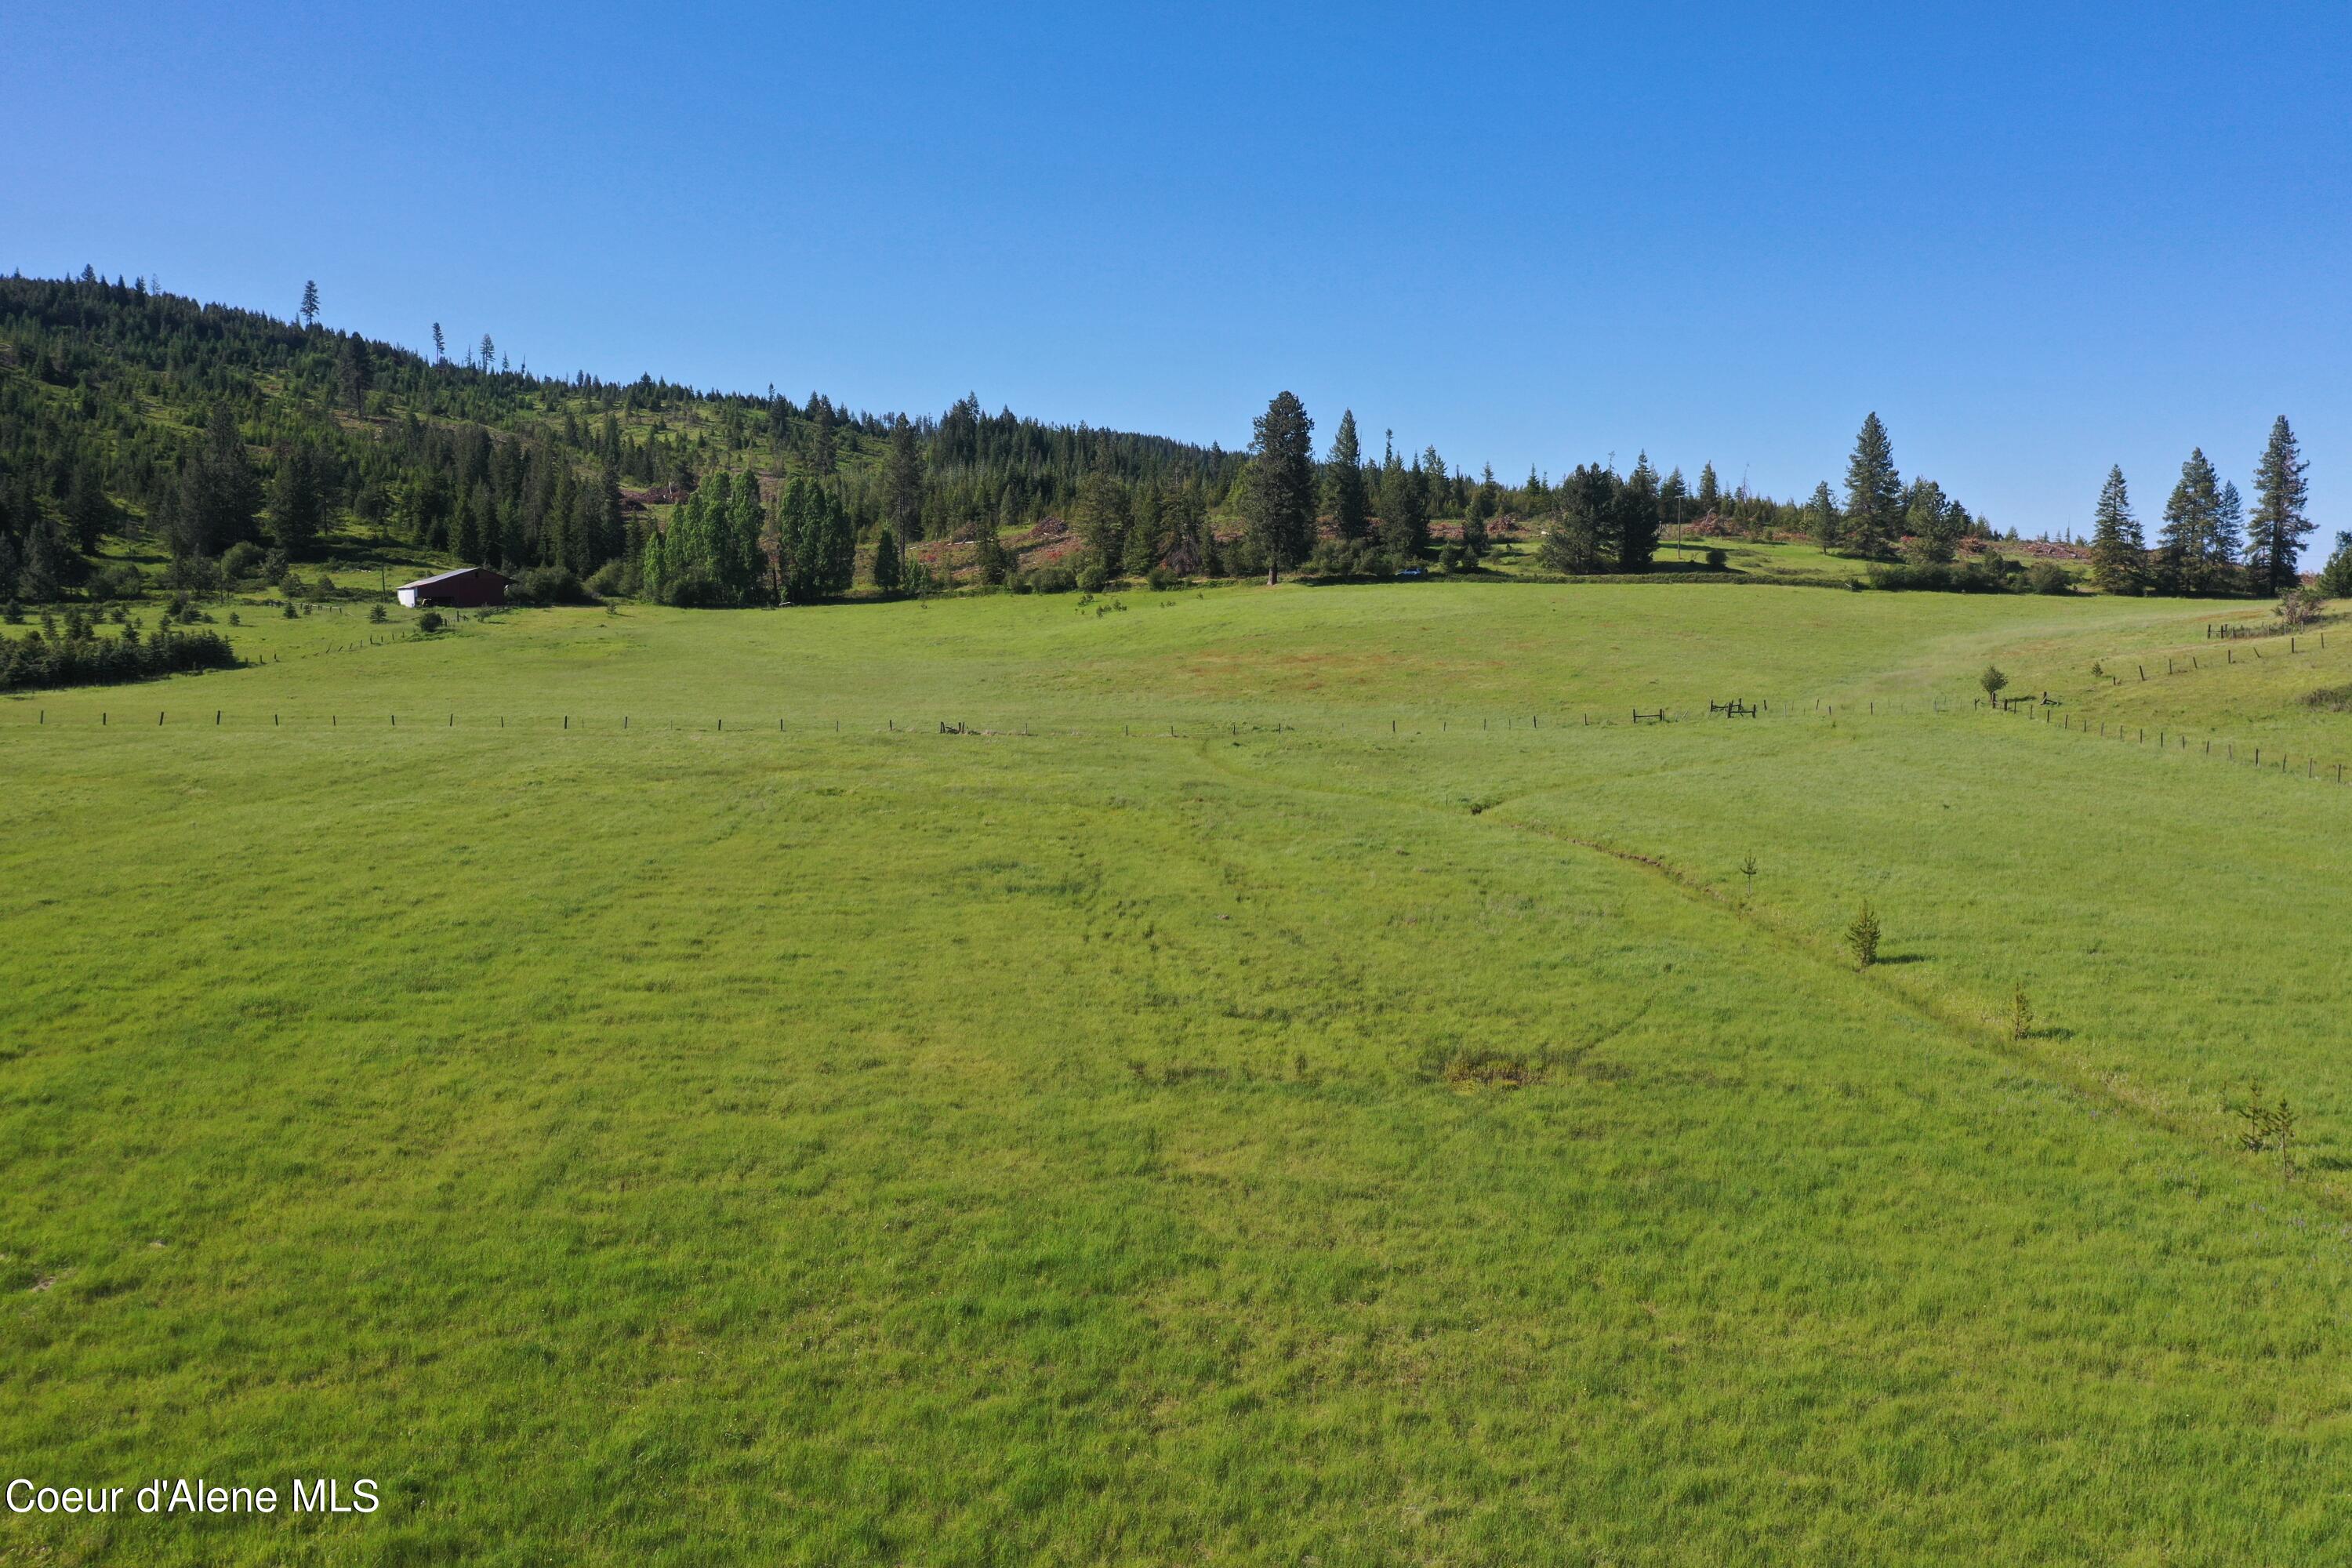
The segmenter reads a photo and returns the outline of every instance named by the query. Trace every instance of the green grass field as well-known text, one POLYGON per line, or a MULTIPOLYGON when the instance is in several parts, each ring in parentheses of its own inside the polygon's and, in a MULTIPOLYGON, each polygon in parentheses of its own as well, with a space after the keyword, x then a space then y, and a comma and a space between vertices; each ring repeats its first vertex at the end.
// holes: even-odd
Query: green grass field
POLYGON ((729 611, 512 611, 426 639, 357 611, 242 616, 244 670, 1 700, 0 985, 0 1450, 9 1472, 69 1485, 374 1477, 386 1502, 372 1518, 0 1518, 0 1563, 2311 1563, 2351 1552, 2352 1066, 2342 1052, 2352 718, 2300 700, 2352 677, 2352 632, 2220 645, 2203 627, 2257 607, 1739 585, 1430 584, 729 611), (2223 1108, 2257 1079, 2300 1110, 2291 1183, 2223 1108), (1857 973, 1837 938, 1865 896, 1885 922, 1882 963, 1857 973), (1999 715, 1971 706, 1988 661, 2051 704, 1999 715), (1706 715, 1732 696, 1771 704, 1755 720, 1706 715))

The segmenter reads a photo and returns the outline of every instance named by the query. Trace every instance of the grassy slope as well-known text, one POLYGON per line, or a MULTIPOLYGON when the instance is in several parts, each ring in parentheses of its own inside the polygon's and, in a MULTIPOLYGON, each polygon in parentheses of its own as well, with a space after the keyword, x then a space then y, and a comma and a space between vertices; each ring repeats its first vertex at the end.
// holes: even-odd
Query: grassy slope
MULTIPOLYGON (((2115 722, 2155 696, 2092 680, 2088 664, 2197 636, 2196 606, 1721 589, 1428 586, 1131 596, 1124 612, 1032 598, 754 614, 539 612, 372 647, 360 616, 256 620, 242 644, 282 660, 231 674, 1 704, 0 892, 11 984, 0 989, 0 1281, 16 1331, 0 1342, 0 1452, 60 1479, 375 1473, 394 1500, 374 1521, 78 1526, 9 1519, 0 1551, 102 1561, 2303 1561, 2342 1552, 2347 1077, 2327 1045, 2345 976, 2324 940, 2347 894, 2320 858, 2352 793, 1966 710, 1967 679, 1988 658, 2115 722), (2227 1147, 2218 1087, 2257 1069, 2305 1101, 2315 1174, 2289 1190, 2227 1147), (1580 714, 1770 694, 1779 719, 1583 727, 1580 714), (1891 966, 1857 977, 1826 940, 1864 890, 1887 910, 1891 966), (1450 1087, 1442 1064, 1496 1052, 1542 1068, 1528 1089, 1450 1087), (1980 1022, 2023 983, 2045 1026, 2015 1043, 1980 1022), (1716 899, 1573 840, 1661 856, 1716 899), (1734 865, 1752 849, 1765 870, 1744 912, 1734 865), (1034 734, 943 738, 940 718, 1034 734)), ((2284 707, 2286 682, 2346 679, 2331 648, 2168 688, 2201 727, 2352 752, 2345 717, 2284 707)))

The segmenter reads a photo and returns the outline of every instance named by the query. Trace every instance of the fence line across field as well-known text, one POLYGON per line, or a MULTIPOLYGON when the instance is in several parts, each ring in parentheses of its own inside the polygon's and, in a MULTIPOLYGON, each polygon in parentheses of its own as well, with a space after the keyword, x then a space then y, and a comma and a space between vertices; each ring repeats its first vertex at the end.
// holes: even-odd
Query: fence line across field
MULTIPOLYGON (((1832 726, 1865 716, 1895 718, 1958 713, 1957 704, 1933 697, 1921 705, 1871 700, 1843 707, 1819 699, 1809 710, 1738 699, 1706 702, 1709 717, 1795 717, 1822 720, 1832 726)), ((2045 726, 2054 721, 2063 731, 2147 745, 2147 728, 2112 720, 2085 720, 2078 726, 2045 691, 2016 698, 1972 699, 1971 710, 2034 716, 2045 726)), ((1288 721, 1153 721, 1139 727, 1147 738, 1203 739, 1220 733, 1324 733, 1380 732, 1381 720, 1302 726, 1288 721)), ((498 714, 464 725, 459 711, 444 709, 436 725, 430 715, 422 716, 425 729, 489 729, 573 732, 575 717, 582 733, 600 733, 587 716, 566 713, 521 716, 498 714)), ((992 730, 964 720, 936 720, 937 734, 994 738, 1109 738, 1109 730, 1082 725, 1038 725, 1034 720, 992 730)), ((604 717, 602 733, 729 732, 726 716, 704 721, 672 716, 642 725, 636 713, 604 717)), ((777 715, 774 732, 781 735, 862 733, 917 735, 924 727, 901 724, 887 715, 881 726, 851 731, 839 717, 794 721, 777 715)), ((277 730, 320 724, 339 731, 344 713, 295 714, 291 724, 283 710, 269 712, 267 727, 252 715, 251 727, 277 730)), ((218 708, 184 716, 184 725, 210 729, 246 728, 242 719, 218 708)), ((2256 743, 2250 748, 2249 765, 2291 773, 2292 753, 2256 743)), ((2341 785, 2352 777, 2352 765, 2304 755, 2306 778, 2332 778, 2341 785)), ((1675 722, 1674 708, 1636 709, 1622 721, 1633 727, 1675 722)), ((2192 738, 2161 726, 2156 732, 2157 750, 2190 752, 2192 738)), ((2234 741, 2203 739, 2200 754, 2240 763, 2234 741)), ((1578 728, 1616 727, 1622 721, 1582 710, 1578 728)), ((1451 733, 1451 715, 1417 716, 1415 734, 1425 733, 1428 723, 1436 722, 1440 733, 1451 733)), ((36 708, 33 728, 64 728, 49 725, 49 709, 36 708)), ((1118 738, 1135 739, 1139 726, 1131 721, 1121 724, 1118 738)), ((747 726, 738 719, 735 734, 762 732, 764 721, 747 726)), ((96 728, 111 729, 112 709, 97 713, 96 728)), ((171 710, 158 709, 154 728, 169 728, 171 710)), ((1387 734, 1402 735, 1402 716, 1387 719, 1387 734)), ((382 728, 398 730, 401 714, 386 712, 382 728)), ((1543 714, 1528 714, 1528 731, 1541 731, 1543 714)), ((1480 730, 1490 733, 1496 729, 1494 715, 1481 716, 1480 730)), ((1698 721, 1696 709, 1681 710, 1685 721, 1698 721)), ((1519 729, 1515 716, 1501 726, 1506 731, 1519 729)), ((419 715, 411 714, 410 730, 419 728, 419 715)), ((355 717, 355 729, 371 722, 355 717)), ((1563 727, 1556 716, 1553 730, 1563 727)))

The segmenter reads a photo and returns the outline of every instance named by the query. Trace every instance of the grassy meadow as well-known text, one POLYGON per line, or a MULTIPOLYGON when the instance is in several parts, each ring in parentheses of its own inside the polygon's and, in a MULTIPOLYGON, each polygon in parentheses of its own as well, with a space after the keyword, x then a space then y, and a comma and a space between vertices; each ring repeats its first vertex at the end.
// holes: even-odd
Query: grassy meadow
POLYGON ((2342 1032, 2352 720, 2301 697, 2352 679, 2352 633, 2219 644, 2203 628, 2249 605, 1873 593, 1718 582, 1668 586, 1462 583, 970 599, 772 611, 517 610, 416 637, 411 615, 241 613, 242 670, 1 700, 0 1450, 9 1473, 74 1484, 375 1477, 386 1505, 371 1518, 0 1518, 0 1563, 2307 1563, 2352 1552, 2342 1475, 2352 1459, 2352 1076, 2342 1032), (2298 1109, 2294 1179, 2239 1147, 2230 1104, 2255 1079, 2298 1109), (1885 922, 1881 963, 1857 973, 1837 938, 1864 897, 1885 922), (1987 662, 2050 703, 2003 714, 1974 706, 1987 662))

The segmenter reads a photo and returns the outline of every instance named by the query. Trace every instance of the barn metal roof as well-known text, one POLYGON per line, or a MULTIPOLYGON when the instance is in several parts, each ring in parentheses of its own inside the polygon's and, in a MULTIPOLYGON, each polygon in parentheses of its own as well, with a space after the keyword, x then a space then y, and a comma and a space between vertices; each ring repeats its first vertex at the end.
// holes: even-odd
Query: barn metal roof
POLYGON ((448 581, 454 579, 478 574, 499 578, 502 582, 511 580, 489 569, 477 566, 453 570, 398 585, 400 589, 417 588, 448 581))

